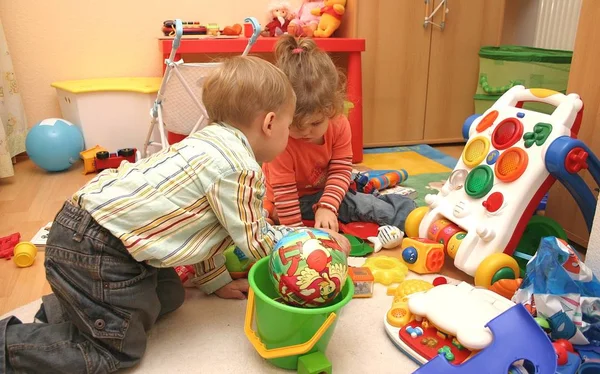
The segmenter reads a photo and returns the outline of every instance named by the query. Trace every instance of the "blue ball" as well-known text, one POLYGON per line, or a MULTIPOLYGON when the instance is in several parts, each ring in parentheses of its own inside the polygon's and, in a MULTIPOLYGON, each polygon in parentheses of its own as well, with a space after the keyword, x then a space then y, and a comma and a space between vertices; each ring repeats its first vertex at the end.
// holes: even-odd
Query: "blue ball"
POLYGON ((65 120, 61 119, 52 118, 43 120, 30 129, 26 138, 26 150, 29 157, 36 165, 48 171, 61 171, 66 170, 79 159, 81 153, 84 149, 84 137, 79 127, 65 120))

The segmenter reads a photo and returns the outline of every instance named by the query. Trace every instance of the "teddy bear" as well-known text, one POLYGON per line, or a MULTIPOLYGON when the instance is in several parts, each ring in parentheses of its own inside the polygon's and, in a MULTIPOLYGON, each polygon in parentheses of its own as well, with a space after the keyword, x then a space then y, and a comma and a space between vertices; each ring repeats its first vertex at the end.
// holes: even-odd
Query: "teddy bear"
POLYGON ((288 28, 290 21, 293 17, 290 3, 288 1, 277 0, 270 2, 269 9, 269 13, 272 18, 270 22, 265 26, 265 30, 262 36, 268 36, 272 37, 279 36, 283 34, 288 32, 288 28))
POLYGON ((301 36, 312 37, 319 23, 320 17, 311 13, 313 9, 319 9, 324 6, 324 2, 321 0, 303 0, 303 2, 296 14, 295 18, 291 20, 288 26, 288 33, 292 35, 301 36))
POLYGON ((318 9, 314 9, 310 12, 314 15, 321 16, 318 26, 314 33, 314 37, 326 38, 331 36, 335 30, 339 28, 342 16, 345 12, 346 0, 324 0, 324 7, 318 9))

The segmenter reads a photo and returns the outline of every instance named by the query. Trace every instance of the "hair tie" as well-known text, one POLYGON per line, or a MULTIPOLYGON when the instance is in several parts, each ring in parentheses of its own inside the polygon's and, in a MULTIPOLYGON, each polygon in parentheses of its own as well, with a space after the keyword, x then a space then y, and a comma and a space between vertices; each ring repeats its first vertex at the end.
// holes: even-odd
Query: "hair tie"
POLYGON ((297 47, 299 48, 294 48, 292 51, 293 54, 299 54, 303 52, 304 51, 303 48, 297 47))

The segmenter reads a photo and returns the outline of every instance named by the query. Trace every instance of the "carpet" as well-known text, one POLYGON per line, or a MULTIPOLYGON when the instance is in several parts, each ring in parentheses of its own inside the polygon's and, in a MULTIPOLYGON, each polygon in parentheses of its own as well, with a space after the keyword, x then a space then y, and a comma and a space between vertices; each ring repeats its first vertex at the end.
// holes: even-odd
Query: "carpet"
POLYGON ((441 188, 458 161, 428 145, 416 145, 411 146, 365 149, 363 163, 354 166, 359 171, 401 169, 407 170, 408 178, 401 186, 413 188, 417 191, 417 196, 415 200, 418 206, 425 205, 424 199, 425 195, 438 192, 441 188))
MULTIPOLYGON (((199 289, 187 288, 185 301, 182 307, 164 317, 150 330, 146 353, 139 365, 121 372, 125 374, 200 373, 243 373, 252 374, 275 373, 288 374, 294 372, 277 368, 259 356, 247 339, 243 331, 246 300, 224 300, 214 296, 205 296, 199 289)), ((342 309, 326 354, 333 365, 333 373, 347 373, 410 374, 418 368, 417 364, 401 352, 388 337, 384 330, 383 320, 394 298, 386 295, 386 286, 375 284, 373 297, 352 300, 342 309)), ((39 299, 2 316, 15 315, 25 322, 31 322, 41 303, 39 299)), ((419 278, 430 281, 439 275, 420 275, 409 272, 407 279, 419 278)), ((349 258, 349 265, 359 266, 364 263, 365 258, 349 258)), ((449 283, 458 284, 457 280, 446 276, 449 283)), ((379 255, 389 255, 393 252, 384 250, 379 255)))

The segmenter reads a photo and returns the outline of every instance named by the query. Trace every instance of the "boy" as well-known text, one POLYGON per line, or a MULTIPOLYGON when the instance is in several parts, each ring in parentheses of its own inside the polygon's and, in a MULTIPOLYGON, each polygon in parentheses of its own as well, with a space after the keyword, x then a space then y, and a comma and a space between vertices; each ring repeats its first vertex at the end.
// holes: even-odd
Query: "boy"
MULTIPOLYGON (((261 211, 265 188, 259 163, 270 161, 286 147, 290 125, 295 107, 295 95, 285 75, 270 63, 254 57, 237 57, 226 61, 204 84, 204 103, 213 124, 165 150, 134 164, 124 164, 117 170, 104 171, 73 195, 56 216, 47 242, 45 267, 47 278, 54 292, 53 297, 46 297, 37 317, 44 323, 23 324, 13 316, 0 322, 0 372, 106 373, 135 365, 143 356, 146 346, 146 333, 160 316, 176 309, 183 303, 184 293, 172 266, 195 263, 200 276, 194 281, 204 291, 225 298, 243 298, 248 286, 246 281, 232 281, 224 265, 223 251, 233 242, 250 258, 258 259, 269 254, 277 240, 291 229, 268 225, 261 211)), ((336 232, 335 236, 345 249, 349 251, 349 243, 336 232)))

